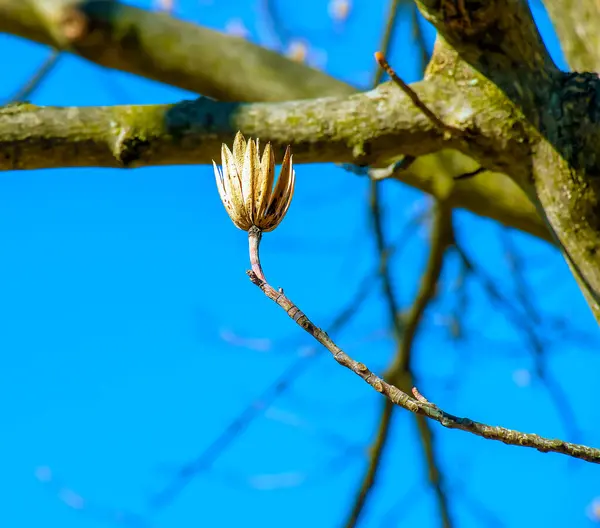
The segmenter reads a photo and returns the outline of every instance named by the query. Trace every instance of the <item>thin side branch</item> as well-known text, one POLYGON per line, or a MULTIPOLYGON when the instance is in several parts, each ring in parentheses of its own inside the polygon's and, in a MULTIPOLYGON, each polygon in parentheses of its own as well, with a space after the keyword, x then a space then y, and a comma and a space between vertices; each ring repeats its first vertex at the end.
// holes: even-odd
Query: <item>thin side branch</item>
MULTIPOLYGON (((151 498, 150 504, 153 509, 162 509, 173 502, 182 491, 201 473, 213 468, 214 463, 244 432, 254 421, 279 398, 289 390, 297 379, 302 376, 320 355, 315 353, 301 355, 258 396, 256 400, 249 403, 219 434, 198 456, 182 465, 178 470, 172 480, 158 493, 151 498)), ((373 273, 365 277, 350 300, 331 322, 330 331, 337 334, 348 325, 356 315, 372 291, 373 273)), ((251 254, 259 249, 252 240, 251 254)))
POLYGON ((551 439, 498 426, 493 426, 456 416, 446 412, 433 403, 417 400, 375 374, 364 364, 353 359, 334 343, 325 332, 318 327, 286 296, 281 288, 277 290, 250 270, 247 273, 251 281, 262 290, 265 295, 285 310, 289 317, 327 349, 338 363, 353 372, 378 392, 382 394, 393 403, 411 412, 433 420, 448 428, 461 430, 488 439, 502 442, 511 445, 532 448, 542 452, 553 452, 594 463, 600 463, 600 449, 572 443, 557 439, 551 439))
POLYGON ((389 400, 386 400, 380 417, 374 441, 369 451, 369 461, 366 472, 362 479, 346 521, 344 525, 347 528, 353 528, 358 526, 368 500, 375 486, 382 461, 384 452, 391 432, 391 424, 394 411, 397 407, 392 404, 388 404, 389 400))
MULTIPOLYGON (((93 166, 100 167, 137 167, 157 165, 209 164, 223 142, 229 142, 238 130, 272 143, 275 148, 283 149, 290 143, 294 149, 296 162, 343 162, 389 166, 387 159, 396 157, 401 147, 407 154, 422 156, 407 170, 402 167, 385 176, 396 178, 423 191, 445 199, 453 207, 464 208, 549 241, 552 237, 536 210, 518 186, 501 174, 489 173, 485 179, 473 178, 454 186, 448 184, 468 158, 463 156, 456 165, 456 155, 445 151, 423 158, 427 152, 451 147, 455 141, 443 139, 442 135, 407 98, 392 85, 386 84, 371 92, 343 98, 331 98, 283 103, 232 104, 202 99, 167 105, 61 108, 19 104, 0 108, 0 170, 93 166)), ((411 86, 422 100, 442 117, 460 107, 461 93, 441 87, 439 92, 436 83, 424 82, 411 86), (449 99, 456 106, 448 106, 449 99)))
MULTIPOLYGON (((400 307, 395 294, 392 276, 389 266, 390 250, 387 243, 383 223, 381 202, 379 189, 382 184, 380 180, 371 177, 370 186, 370 207, 373 231, 380 265, 379 270, 391 328, 397 345, 397 355, 394 363, 405 366, 403 379, 413 385, 413 377, 410 360, 413 331, 405 331, 399 315, 400 307)), ((345 524, 346 528, 354 528, 360 521, 362 514, 377 481, 382 459, 389 440, 393 415, 396 408, 389 400, 385 400, 374 443, 371 448, 368 467, 354 498, 353 504, 345 524)), ((432 432, 425 418, 416 416, 417 422, 431 484, 436 495, 444 528, 450 528, 451 524, 447 498, 440 484, 440 472, 432 444, 432 432)), ((392 0, 386 26, 380 48, 385 51, 375 53, 379 65, 374 78, 374 86, 380 83, 385 70, 393 80, 399 79, 401 88, 406 86, 389 65, 385 57, 389 50, 393 38, 399 12, 400 0, 392 0)), ((414 104, 426 114, 430 113, 435 117, 431 120, 437 126, 438 118, 421 101, 411 88, 402 90, 410 97, 414 104)), ((416 159, 411 156, 405 156, 399 164, 404 168, 408 168, 416 159)), ((411 320, 409 315, 408 324, 418 325, 421 318, 417 317, 411 320)), ((416 30, 418 33, 418 20, 412 20, 416 30)), ((414 5, 413 13, 417 11, 414 5)), ((435 276, 434 283, 438 280, 435 276)))
POLYGON ((61 56, 61 52, 57 49, 53 49, 48 57, 44 61, 31 78, 10 98, 11 102, 26 102, 55 68, 61 56))
POLYGON ((600 72, 600 33, 598 29, 600 22, 600 5, 597 0, 545 0, 544 4, 552 21, 559 38, 562 50, 570 67, 574 71, 591 71, 600 72))
POLYGON ((383 53, 378 51, 374 55, 376 60, 383 70, 386 71, 394 83, 410 98, 412 102, 436 127, 450 136, 455 135, 462 135, 466 132, 446 124, 426 105, 412 88, 401 79, 387 61, 383 53))

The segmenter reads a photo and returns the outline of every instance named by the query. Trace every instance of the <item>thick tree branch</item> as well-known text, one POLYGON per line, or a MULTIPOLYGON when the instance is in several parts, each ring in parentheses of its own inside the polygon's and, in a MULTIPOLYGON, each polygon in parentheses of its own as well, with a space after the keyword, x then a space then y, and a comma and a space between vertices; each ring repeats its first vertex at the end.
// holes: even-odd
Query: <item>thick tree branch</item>
MULTIPOLYGON (((524 130, 529 150, 520 162, 521 174, 508 166, 505 171, 523 188, 549 225, 596 318, 600 323, 600 168, 600 157, 596 155, 600 141, 600 99, 596 95, 600 90, 600 82, 596 74, 564 74, 556 68, 543 44, 526 2, 522 0, 475 1, 471 2, 423 0, 419 2, 423 13, 438 29, 439 35, 434 55, 428 69, 429 78, 443 79, 458 84, 468 78, 475 80, 481 93, 489 101, 503 106, 507 116, 514 115, 500 126, 519 126, 524 130)), ((472 96, 466 95, 470 102, 475 92, 470 89, 472 96)), ((485 157, 476 155, 472 148, 471 157, 485 157)), ((494 153, 497 163, 503 161, 494 153)))
MULTIPOLYGON (((116 167, 136 167, 152 165, 209 163, 224 141, 229 141, 237 130, 273 142, 278 149, 292 143, 298 162, 350 162, 360 164, 384 164, 387 159, 402 153, 420 156, 446 148, 471 148, 453 138, 446 138, 394 85, 382 85, 375 91, 346 97, 268 104, 243 104, 214 102, 206 99, 174 105, 64 108, 46 107, 42 108, 26 104, 10 106, 0 110, 0 170, 87 166, 116 167)), ((397 176, 413 186, 446 199, 452 206, 466 208, 549 241, 549 234, 532 206, 514 184, 498 175, 491 174, 456 183, 442 172, 453 171, 453 155, 432 160, 423 160, 424 169, 401 171, 397 176)), ((487 153, 492 147, 490 136, 498 138, 504 152, 499 158, 518 159, 526 152, 519 132, 495 126, 503 109, 485 109, 486 101, 471 103, 463 99, 463 90, 447 89, 445 83, 427 82, 414 85, 419 95, 441 118, 454 125, 478 132, 484 139, 478 145, 487 153)))
POLYGON ((68 50, 102 66, 135 74, 221 100, 232 101, 268 101, 287 100, 353 93, 356 89, 317 70, 290 60, 272 51, 260 47, 237 37, 227 35, 177 19, 165 13, 147 11, 109 0, 96 0, 77 2, 73 0, 0 0, 0 32, 11 33, 47 45, 68 50))
MULTIPOLYGON (((78 4, 66 1, 44 0, 25 2, 18 0, 0 0, 0 31, 8 32, 45 44, 65 48, 99 64, 126 71, 224 100, 248 101, 252 100, 273 101, 350 94, 356 89, 304 65, 296 63, 245 41, 172 18, 166 14, 141 10, 115 2, 91 2, 78 4), (73 20, 84 22, 81 32, 73 31, 73 20)), ((441 156, 436 154, 419 159, 410 169, 394 173, 395 177, 423 191, 445 199, 454 207, 465 208, 548 241, 551 237, 543 221, 521 190, 502 174, 487 174, 485 179, 476 178, 452 186, 452 176, 469 170, 473 163, 456 152, 448 152, 441 156)), ((82 138, 70 150, 66 145, 48 157, 59 167, 61 159, 80 166, 98 161, 101 166, 120 166, 118 160, 109 160, 113 149, 99 146, 97 142, 98 130, 106 123, 106 116, 97 115, 101 120, 96 124, 88 113, 81 121, 94 129, 89 131, 79 128, 82 138), (76 162, 80 148, 82 160, 76 162)), ((192 163, 189 148, 171 156, 172 163, 192 163)), ((116 130, 127 128, 124 118, 127 112, 117 112, 116 130)), ((153 125, 153 118, 148 114, 145 129, 153 125)), ((139 138, 133 144, 144 145, 144 138, 139 138)), ((58 143, 50 136, 47 143, 58 143)), ((41 156, 49 156, 47 149, 41 156)), ((169 163, 165 160, 155 163, 169 163)))
MULTIPOLYGON (((496 114, 494 121, 502 124, 498 134, 486 137, 485 131, 478 129, 479 141, 469 145, 454 145, 448 140, 443 146, 459 148, 491 169, 502 172, 511 172, 511 176, 524 188, 548 218, 590 302, 596 311, 600 271, 592 263, 598 250, 598 230, 594 231, 597 221, 593 213, 597 192, 593 184, 587 188, 591 190, 576 208, 564 207, 560 200, 564 193, 556 193, 554 188, 543 185, 543 181, 558 182, 550 170, 544 171, 544 167, 560 167, 561 186, 569 189, 571 196, 578 188, 569 174, 570 161, 557 159, 555 143, 546 141, 536 152, 539 163, 533 165, 531 157, 522 156, 539 138, 533 137, 528 127, 545 124, 538 132, 561 139, 563 149, 567 154, 570 145, 579 143, 567 126, 557 127, 555 116, 541 116, 538 111, 539 105, 561 113, 567 110, 559 93, 559 104, 550 105, 557 91, 547 88, 560 77, 546 54, 524 3, 512 1, 505 5, 511 8, 504 10, 503 3, 491 2, 480 8, 475 4, 469 5, 470 11, 466 13, 463 2, 443 2, 437 12, 430 10, 427 14, 459 54, 519 105, 515 106, 505 105, 489 85, 475 86, 479 81, 467 67, 455 69, 454 81, 468 81, 469 104, 463 104, 463 113, 479 110, 471 104, 479 99, 490 103, 493 95, 497 106, 501 111, 496 114), (522 149, 513 141, 511 148, 501 152, 493 148, 511 139, 522 143, 522 149), (514 82, 515 64, 519 65, 519 83, 514 82), (564 236, 574 225, 578 228, 573 237, 564 236), (526 123, 518 114, 521 109, 525 113, 526 123), (540 105, 544 99, 550 104, 540 105), (457 77, 456 72, 462 75, 462 79, 457 77), (534 186, 529 185, 533 178, 534 186), (579 229, 583 225, 587 229, 579 229)), ((64 6, 58 16, 46 3, 34 13, 24 14, 22 4, 1 0, 5 13, 14 15, 0 17, 4 21, 10 19, 21 32, 27 30, 29 37, 41 40, 40 35, 45 31, 51 42, 64 48, 66 36, 69 49, 74 50, 81 44, 87 51, 108 49, 129 51, 133 46, 136 57, 146 57, 139 43, 147 42, 140 37, 138 22, 148 14, 141 11, 118 11, 122 5, 103 2, 92 2, 79 9, 65 13, 64 6), (117 20, 124 20, 128 25, 122 27, 108 39, 102 38, 104 28, 114 28, 117 20), (58 20, 58 25, 51 25, 58 20), (123 40, 123 35, 130 37, 123 40)), ((72 159, 73 144, 78 152, 82 152, 84 159, 75 164, 82 165, 99 159, 101 166, 139 166, 153 157, 158 159, 157 163, 181 163, 173 137, 182 137, 195 118, 177 119, 174 128, 172 116, 179 113, 172 109, 164 112, 167 132, 171 142, 156 141, 156 133, 161 125, 150 131, 145 120, 155 125, 157 120, 142 118, 138 112, 130 109, 125 113, 139 117, 133 126, 123 123, 123 119, 110 120, 111 126, 105 129, 117 133, 115 137, 98 142, 98 124, 107 125, 106 120, 87 120, 80 114, 76 116, 92 128, 86 133, 96 138, 85 138, 86 132, 80 126, 76 138, 45 136, 43 142, 45 149, 52 145, 52 151, 67 160, 72 159), (65 145, 68 141, 72 142, 71 149, 65 145), (87 151, 93 150, 93 156, 87 151)), ((381 130, 358 131, 349 143, 352 148, 350 156, 347 148, 341 148, 341 143, 336 136, 339 129, 334 128, 333 133, 324 138, 333 140, 335 155, 325 154, 312 138, 304 138, 303 150, 313 155, 311 161, 348 161, 363 163, 382 162, 386 155, 397 155, 390 146, 393 135, 381 130)), ((431 77, 441 75, 450 63, 458 61, 453 56, 454 50, 444 45, 442 40, 429 71, 431 77)), ((24 142, 18 139, 10 146, 14 149, 8 157, 9 168, 27 167, 18 156, 19 150, 30 154, 32 150, 24 149, 24 142)), ((416 148, 412 153, 410 144, 404 153, 418 156, 428 151, 413 144, 416 148)), ((598 134, 590 134, 584 143, 592 147, 598 134)), ((248 109, 244 108, 238 117, 241 129, 248 109)), ((204 137, 203 146, 210 148, 221 141, 212 142, 204 137)), ((585 84, 578 79, 566 89, 574 92, 573 87, 585 84)), ((152 17, 140 25, 147 28, 157 19, 152 17)), ((203 122, 205 131, 211 131, 211 122, 203 122)), ((586 90, 591 93, 594 83, 590 80, 586 90)), ((278 135, 276 130, 267 132, 267 137, 278 135)), ((580 116, 585 108, 581 107, 577 109, 580 116)), ((39 153, 30 160, 41 159, 39 153)), ((433 152, 442 146, 438 143, 433 152)), ((244 90, 249 84, 244 80, 244 90)), ((286 90, 284 97, 292 93, 286 90)), ((154 45, 154 50, 163 47, 154 45)), ((257 54, 259 48, 252 48, 257 54)), ((232 82, 229 75, 226 82, 232 82)), ((208 119, 214 117, 208 112, 208 119)))
MULTIPOLYGON (((363 165, 383 165, 385 160, 400 152, 420 156, 448 147, 459 146, 455 139, 445 137, 410 102, 406 96, 390 85, 383 85, 371 92, 343 97, 276 103, 252 103, 246 104, 217 102, 205 98, 169 105, 62 108, 58 107, 38 107, 28 104, 10 105, 0 110, 0 170, 87 166, 112 167, 135 167, 172 164, 209 164, 224 142, 228 142, 237 130, 272 143, 275 148, 282 151, 289 144, 293 145, 295 158, 299 163, 328 162, 348 162, 363 165)), ((461 105, 461 93, 430 83, 420 83, 414 86, 423 100, 448 120, 456 120, 452 113, 461 105)), ((463 119, 457 126, 471 126, 471 119, 463 119)))
POLYGON ((560 40, 562 49, 570 68, 575 71, 591 71, 600 72, 600 33, 597 29, 600 25, 600 5, 597 0, 546 0, 544 3, 560 40))

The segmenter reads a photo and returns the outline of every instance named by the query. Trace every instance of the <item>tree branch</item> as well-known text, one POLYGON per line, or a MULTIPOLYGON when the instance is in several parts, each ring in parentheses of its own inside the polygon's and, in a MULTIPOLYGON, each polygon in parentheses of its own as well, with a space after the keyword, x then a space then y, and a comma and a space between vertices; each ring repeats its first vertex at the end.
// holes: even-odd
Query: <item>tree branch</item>
POLYGON ((561 43, 562 50, 571 69, 575 71, 591 71, 600 72, 600 34, 598 30, 600 23, 600 6, 597 0, 546 0, 544 4, 550 16, 561 43))
POLYGON ((61 54, 58 50, 53 49, 49 55, 31 78, 11 97, 9 102, 22 102, 27 101, 49 75, 55 68, 59 61, 61 54))
MULTIPOLYGON (((63 49, 70 42, 69 51, 110 68, 118 69, 224 100, 246 101, 256 99, 271 101, 353 93, 355 89, 324 74, 235 37, 221 34, 171 17, 166 14, 141 10, 115 2, 91 2, 76 5, 64 0, 41 0, 37 2, 24 2, 20 0, 0 0, 0 30, 63 49), (83 30, 73 37, 72 23, 64 25, 78 13, 83 13, 83 30), (70 41, 65 42, 65 29, 69 29, 70 41)), ((395 173, 394 177, 423 191, 445 199, 451 206, 470 210, 548 241, 552 239, 543 221, 521 190, 502 174, 486 174, 486 179, 474 178, 457 186, 450 185, 453 176, 471 170, 473 162, 454 151, 420 158, 410 169, 395 173)), ((109 160, 113 149, 100 146, 83 138, 76 146, 83 147, 82 160, 76 162, 75 148, 62 148, 62 154, 57 155, 48 150, 33 157, 68 161, 72 165, 82 166, 97 161, 102 166, 121 166, 118 160, 109 160)), ((96 126, 89 118, 82 121, 97 129, 90 135, 99 136, 98 132, 112 117, 104 116, 96 126)), ((184 160, 186 151, 171 156, 171 163, 193 163, 194 159, 184 160)), ((127 128, 120 114, 116 129, 127 128)), ((131 142, 143 146, 144 138, 131 142)), ((51 136, 46 143, 58 143, 51 136)), ((19 168, 19 162, 9 168, 19 168)), ((107 145, 117 142, 111 139, 107 145)))
MULTIPOLYGON (((61 108, 57 107, 38 107, 28 104, 10 105, 0 110, 0 170, 87 166, 112 167, 135 167, 172 164, 209 164, 222 144, 229 141, 237 130, 270 142, 281 152, 288 143, 294 146, 295 160, 300 163, 329 162, 349 162, 361 165, 380 165, 399 150, 418 156, 456 145, 452 138, 446 138, 393 86, 383 85, 374 91, 340 98, 328 98, 278 103, 254 103, 246 104, 219 102, 203 98, 170 105, 61 108)), ((460 94, 429 83, 418 83, 414 88, 428 105, 442 115, 448 115, 459 102, 460 94)))
MULTIPOLYGON (((600 322, 600 190, 600 158, 596 154, 600 140, 600 103, 595 95, 600 89, 600 82, 596 74, 563 74, 553 63, 540 37, 526 1, 520 0, 494 0, 486 2, 423 1, 418 2, 424 15, 440 32, 433 57, 428 69, 428 78, 442 78, 458 84, 469 78, 477 81, 465 96, 470 102, 477 91, 491 103, 504 106, 507 118, 501 126, 522 126, 529 148, 520 165, 523 170, 520 174, 513 168, 507 167, 513 179, 528 195, 548 224, 596 319, 600 322)), ((485 154, 478 156, 473 148, 470 156, 484 160, 485 154)), ((501 164, 501 154, 492 156, 501 164)))
MULTIPOLYGON (((152 165, 209 163, 224 141, 229 141, 236 130, 271 141, 278 149, 292 143, 297 162, 350 162, 358 164, 386 164, 385 160, 401 152, 419 156, 446 148, 461 147, 454 138, 445 138, 394 85, 386 84, 371 92, 344 97, 270 104, 241 104, 216 102, 204 99, 172 105, 64 108, 50 107, 42 108, 27 104, 15 105, 0 109, 0 170, 85 166, 118 167, 136 167, 152 165)), ((397 177, 422 190, 446 198, 451 206, 465 208, 547 240, 551 238, 533 207, 514 184, 498 175, 488 174, 455 184, 451 177, 439 173, 452 170, 452 155, 435 160, 418 160, 425 168, 398 172, 397 177)), ((482 125, 482 135, 497 135, 495 121, 486 121, 485 112, 479 113, 453 89, 447 90, 445 83, 424 82, 413 85, 420 98, 443 119, 476 131, 482 125)), ((499 142, 509 148, 516 148, 515 158, 521 157, 522 137, 509 138, 501 128, 499 142)), ((490 141, 486 139, 485 147, 489 153, 490 141)))
POLYGON ((177 19, 165 13, 147 11, 110 0, 92 0, 78 2, 74 0, 0 0, 0 32, 6 32, 60 49, 67 47, 69 51, 102 66, 132 73, 224 101, 273 101, 349 94, 355 92, 354 88, 320 71, 290 60, 277 53, 258 46, 238 37, 227 35, 177 19))
MULTIPOLYGON (((282 288, 276 289, 264 280, 258 277, 254 270, 247 273, 251 281, 262 290, 264 294, 282 308, 291 319, 327 349, 338 364, 352 371, 375 390, 383 395, 396 405, 416 414, 433 420, 448 428, 462 430, 489 439, 516 446, 534 448, 542 452, 553 452, 594 463, 600 463, 600 449, 558 440, 548 439, 535 434, 524 433, 506 428, 484 424, 467 418, 461 418, 447 413, 434 404, 428 401, 413 388, 414 398, 405 392, 376 375, 364 364, 354 360, 335 344, 328 335, 311 321, 285 294, 282 288)), ((254 254, 258 260, 257 245, 254 254)))
MULTIPOLYGON (((397 346, 397 355, 410 355, 412 345, 411 336, 414 332, 404 330, 400 317, 400 307, 395 295, 392 275, 389 266, 390 249, 386 241, 380 192, 381 181, 371 178, 370 187, 370 212, 379 263, 379 272, 382 282, 382 288, 387 307, 389 321, 397 346), (407 337, 411 342, 406 346, 407 337)), ((384 452, 389 440, 393 414, 396 407, 388 400, 384 400, 384 406, 370 454, 368 467, 357 492, 345 524, 346 528, 353 528, 359 524, 362 514, 377 480, 384 452)), ((416 417, 429 474, 431 477, 440 475, 432 444, 432 434, 428 423, 421 417, 416 417)), ((400 4, 399 0, 392 0, 385 29, 380 47, 384 63, 394 36, 400 4)), ((439 485, 439 478, 429 478, 438 499, 440 515, 444 521, 445 528, 450 528, 451 525, 446 497, 439 485)), ((409 361, 402 360, 401 364, 406 364, 405 378, 411 379, 410 387, 414 385, 412 381, 413 376, 409 361)), ((384 68, 377 68, 374 78, 374 87, 379 84, 383 76, 384 68)), ((409 324, 418 325, 420 318, 409 317, 409 324)), ((419 24, 413 19, 414 26, 419 24)))
MULTIPOLYGON (((314 360, 319 357, 317 353, 301 355, 253 401, 237 415, 201 453, 178 468, 174 478, 152 497, 150 504, 152 508, 156 510, 161 509, 168 505, 202 472, 211 468, 214 463, 231 444, 236 441, 258 416, 262 415, 274 402, 290 389, 294 382, 304 374, 310 366, 314 366, 314 360)), ((339 312, 330 325, 329 330, 332 334, 341 332, 354 318, 371 291, 372 277, 370 273, 364 279, 348 304, 339 312)))

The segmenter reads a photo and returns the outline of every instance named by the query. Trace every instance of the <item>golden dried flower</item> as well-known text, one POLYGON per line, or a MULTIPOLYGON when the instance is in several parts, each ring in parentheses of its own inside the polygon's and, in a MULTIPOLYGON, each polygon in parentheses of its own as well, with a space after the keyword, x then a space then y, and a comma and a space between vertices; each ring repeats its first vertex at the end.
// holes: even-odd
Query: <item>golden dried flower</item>
POLYGON ((254 225, 262 231, 271 231, 277 227, 287 212, 293 195, 295 183, 295 173, 292 162, 292 157, 289 146, 286 150, 277 182, 273 189, 274 179, 275 159, 270 144, 266 145, 261 160, 259 156, 259 142, 251 139, 247 142, 239 131, 234 139, 233 152, 223 143, 221 152, 222 168, 220 169, 213 160, 215 176, 220 196, 228 214, 237 228, 247 231, 254 225))

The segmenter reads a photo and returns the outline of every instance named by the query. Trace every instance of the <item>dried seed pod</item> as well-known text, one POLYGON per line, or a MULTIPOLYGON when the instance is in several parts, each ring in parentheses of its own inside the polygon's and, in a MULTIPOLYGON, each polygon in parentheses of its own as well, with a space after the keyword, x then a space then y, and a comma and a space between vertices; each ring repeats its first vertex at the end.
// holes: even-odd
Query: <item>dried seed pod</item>
POLYGON ((221 158, 222 167, 220 169, 213 160, 215 177, 220 196, 227 212, 234 224, 239 228, 247 231, 254 225, 262 231, 271 231, 277 227, 287 212, 294 192, 295 178, 290 147, 286 151, 279 176, 274 188, 275 160, 270 144, 267 144, 261 158, 259 154, 259 141, 250 139, 247 143, 242 133, 238 132, 235 138, 232 152, 224 143, 222 147, 221 158))

